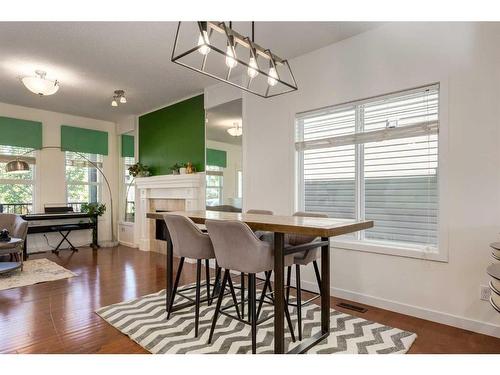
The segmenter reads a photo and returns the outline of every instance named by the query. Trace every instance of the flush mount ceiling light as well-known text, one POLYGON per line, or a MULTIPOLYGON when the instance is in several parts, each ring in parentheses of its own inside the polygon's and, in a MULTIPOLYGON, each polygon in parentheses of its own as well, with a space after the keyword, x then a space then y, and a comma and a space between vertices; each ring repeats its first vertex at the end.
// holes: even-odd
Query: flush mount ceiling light
POLYGON ((254 22, 252 22, 252 38, 245 37, 231 28, 233 23, 229 22, 229 28, 224 22, 206 21, 196 22, 179 22, 175 38, 171 61, 190 69, 224 82, 264 98, 272 97, 297 90, 297 85, 288 61, 277 56, 268 49, 264 49, 254 42, 254 22))
POLYGON ((242 127, 240 123, 238 122, 234 122, 232 128, 227 129, 227 132, 232 136, 237 137, 242 135, 242 127))
POLYGON ((43 96, 47 96, 55 94, 59 89, 59 82, 56 80, 50 80, 46 78, 46 72, 39 70, 35 70, 35 76, 27 76, 22 78, 21 80, 25 87, 32 92, 38 95, 43 96))
POLYGON ((124 90, 115 90, 114 93, 112 103, 111 101, 111 106, 116 107, 118 106, 118 103, 122 103, 123 104, 127 103, 127 99, 126 99, 124 90))

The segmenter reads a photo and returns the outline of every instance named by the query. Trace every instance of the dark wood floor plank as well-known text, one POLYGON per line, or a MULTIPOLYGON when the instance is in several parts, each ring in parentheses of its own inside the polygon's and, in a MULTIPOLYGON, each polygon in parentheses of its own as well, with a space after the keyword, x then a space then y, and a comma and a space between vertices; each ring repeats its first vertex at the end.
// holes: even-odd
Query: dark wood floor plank
MULTIPOLYGON (((32 259, 46 257, 76 273, 77 277, 8 290, 0 291, 0 353, 147 353, 144 349, 112 327, 94 313, 100 307, 131 299, 163 289, 165 284, 165 257, 161 254, 140 251, 123 246, 112 249, 102 248, 96 252, 86 248, 76 253, 62 252, 57 256, 53 254, 34 255, 32 259)), ((351 302, 331 297, 331 306, 341 311, 381 323, 417 333, 418 337, 409 353, 500 353, 500 339, 471 332, 369 306, 362 305, 369 310, 365 313, 358 313, 337 307, 340 302, 351 302)), ((187 263, 180 282, 186 284, 195 281, 195 265, 187 263)), ((304 292, 304 300, 312 296, 304 292)), ((175 260, 174 272, 179 264, 175 260)))

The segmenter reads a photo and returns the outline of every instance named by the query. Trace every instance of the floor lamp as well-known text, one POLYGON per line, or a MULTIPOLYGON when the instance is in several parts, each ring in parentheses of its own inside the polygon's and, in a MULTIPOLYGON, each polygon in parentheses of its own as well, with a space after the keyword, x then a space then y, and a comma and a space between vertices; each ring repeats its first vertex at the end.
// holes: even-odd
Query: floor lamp
MULTIPOLYGON (((88 162, 94 167, 98 170, 104 179, 109 192, 110 199, 111 219, 112 246, 115 246, 116 240, 114 228, 113 213, 113 202, 112 193, 109 182, 106 176, 99 166, 94 162, 90 160, 84 155, 81 153, 73 151, 73 152, 81 157, 88 162)), ((6 165, 5 169, 7 173, 21 173, 28 172, 30 169, 29 164, 25 161, 19 158, 23 156, 36 150, 37 149, 30 150, 18 156, 15 160, 9 161, 6 165)), ((60 146, 44 146, 37 150, 52 149, 57 149, 63 151, 60 146)))

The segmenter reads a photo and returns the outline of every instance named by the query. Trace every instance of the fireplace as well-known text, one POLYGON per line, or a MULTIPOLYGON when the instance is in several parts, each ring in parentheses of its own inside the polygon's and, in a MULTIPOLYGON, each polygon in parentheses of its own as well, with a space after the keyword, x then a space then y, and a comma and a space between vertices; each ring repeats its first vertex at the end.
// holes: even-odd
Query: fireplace
POLYGON ((139 201, 136 205, 136 219, 139 242, 139 249, 147 251, 154 251, 162 253, 166 253, 166 238, 165 225, 163 220, 151 220, 146 218, 146 212, 161 212, 193 210, 200 210, 205 208, 205 173, 194 173, 196 174, 176 175, 170 175, 146 177, 136 179, 136 188, 138 189, 139 201))

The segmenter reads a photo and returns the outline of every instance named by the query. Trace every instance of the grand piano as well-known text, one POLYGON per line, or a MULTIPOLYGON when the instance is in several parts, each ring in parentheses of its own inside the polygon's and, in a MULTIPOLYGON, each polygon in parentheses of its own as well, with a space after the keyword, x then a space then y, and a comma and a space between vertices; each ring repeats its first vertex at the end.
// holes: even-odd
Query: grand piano
MULTIPOLYGON (((21 215, 24 220, 28 221, 28 234, 58 232, 62 235, 62 239, 52 252, 58 253, 60 246, 66 241, 70 246, 70 250, 78 251, 71 243, 67 237, 73 230, 83 230, 94 229, 98 234, 98 222, 97 217, 86 213, 78 212, 74 212, 72 207, 62 206, 64 207, 45 207, 45 212, 21 215), (74 219, 80 219, 75 224, 74 219), (50 223, 42 223, 45 221, 50 221, 50 223), (73 222, 68 223, 68 219, 73 222)), ((24 243, 23 256, 25 261, 29 256, 27 251, 28 245, 28 237, 24 243)), ((98 247, 96 235, 93 239, 92 246, 98 247)))

